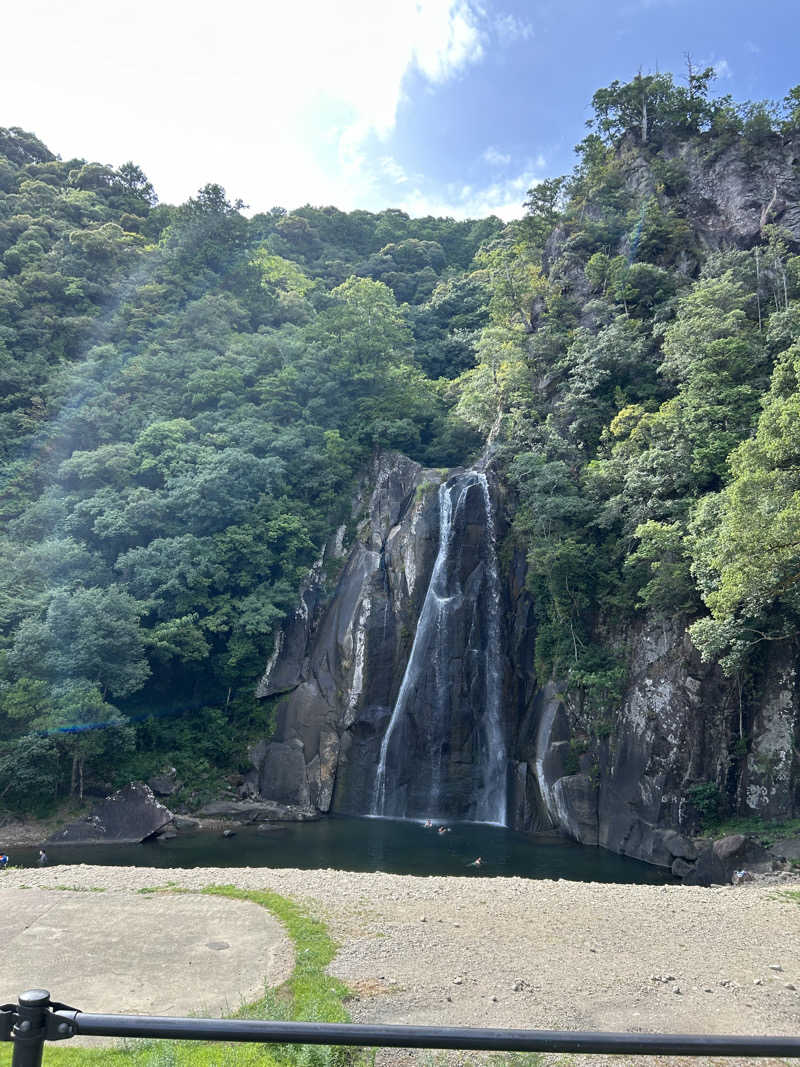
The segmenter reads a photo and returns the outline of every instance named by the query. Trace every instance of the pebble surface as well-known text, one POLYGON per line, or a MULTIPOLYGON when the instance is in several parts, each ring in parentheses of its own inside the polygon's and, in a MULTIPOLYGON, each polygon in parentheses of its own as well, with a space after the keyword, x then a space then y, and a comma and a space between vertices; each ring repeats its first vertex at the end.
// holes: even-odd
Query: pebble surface
MULTIPOLYGON (((211 884, 233 884, 243 888, 269 889, 304 902, 327 923, 340 948, 329 970, 347 983, 354 993, 348 1007, 354 1022, 616 1031, 799 1035, 800 1024, 800 904, 782 891, 800 887, 798 879, 733 887, 640 886, 510 878, 430 878, 330 870, 200 868, 165 869, 77 866, 5 871, 0 878, 0 908, 3 886, 100 888, 120 893, 167 884, 195 890, 211 884)), ((555 1057, 549 1063, 623 1067, 625 1057, 555 1057)), ((379 1054, 378 1064, 440 1062, 398 1050, 379 1054)), ((630 1063, 705 1066, 733 1060, 655 1058, 630 1063)), ((157 898, 164 930, 169 928, 170 896, 157 898)), ((451 1054, 447 1063, 482 1063, 478 1054, 451 1054)))

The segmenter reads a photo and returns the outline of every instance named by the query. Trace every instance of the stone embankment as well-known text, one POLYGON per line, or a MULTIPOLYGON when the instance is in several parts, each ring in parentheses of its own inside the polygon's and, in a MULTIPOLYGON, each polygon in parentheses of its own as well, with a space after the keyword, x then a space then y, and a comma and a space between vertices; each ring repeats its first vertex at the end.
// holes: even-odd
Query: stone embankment
MULTIPOLYGON (((189 871, 79 866, 7 871, 0 875, 0 911, 5 888, 104 888, 108 894, 132 894, 142 888, 170 884, 195 890, 215 882, 271 890, 305 902, 326 921, 341 947, 330 969, 349 984, 355 995, 349 1005, 353 1021, 536 1028, 796 1035, 800 1003, 800 878, 784 873, 738 887, 638 886, 511 878, 429 878, 322 870, 196 868, 189 871)), ((153 930, 169 931, 174 897, 160 893, 148 897, 153 930)), ((393 1052, 378 1057, 381 1064, 426 1063, 425 1056, 393 1052)), ((95 893, 74 894, 89 909, 98 907, 95 893)), ((600 1057, 585 1060, 586 1067, 625 1063, 600 1057)), ((114 1010, 114 989, 110 985, 105 1010, 114 1010)), ((704 1061, 658 1060, 697 1067, 704 1061)), ((198 976, 197 1003, 203 1003, 202 976, 198 976)), ((550 1061, 580 1065, 578 1056, 550 1061)), ((449 1062, 479 1062, 465 1056, 449 1062)))

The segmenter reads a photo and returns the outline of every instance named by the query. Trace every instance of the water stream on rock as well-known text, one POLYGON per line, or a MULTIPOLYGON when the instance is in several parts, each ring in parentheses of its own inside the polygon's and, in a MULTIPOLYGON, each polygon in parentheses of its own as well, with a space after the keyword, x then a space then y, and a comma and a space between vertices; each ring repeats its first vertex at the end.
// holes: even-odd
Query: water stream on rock
POLYGON ((380 751, 371 814, 405 818, 460 818, 506 825, 507 758, 501 712, 500 589, 490 495, 485 474, 473 470, 455 476, 439 487, 439 545, 407 665, 380 751))

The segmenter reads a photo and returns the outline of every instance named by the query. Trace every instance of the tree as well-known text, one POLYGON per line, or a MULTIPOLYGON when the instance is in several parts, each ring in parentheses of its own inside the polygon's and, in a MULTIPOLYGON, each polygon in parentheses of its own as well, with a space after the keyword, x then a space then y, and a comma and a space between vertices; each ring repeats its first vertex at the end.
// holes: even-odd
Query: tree
POLYGON ((611 143, 619 144, 627 135, 642 144, 652 144, 657 147, 667 135, 699 131, 713 122, 715 107, 708 99, 708 93, 715 75, 714 69, 710 67, 697 71, 689 60, 687 89, 676 85, 671 75, 659 73, 643 75, 640 71, 628 84, 616 80, 608 87, 598 90, 592 97, 594 116, 587 125, 597 128, 602 138, 611 143))
POLYGON ((144 654, 143 636, 138 623, 143 609, 130 595, 116 586, 106 588, 78 589, 73 592, 59 591, 54 594, 43 620, 27 619, 18 630, 9 660, 13 668, 29 677, 47 680, 59 685, 82 682, 98 686, 101 692, 123 697, 141 688, 150 673, 144 654))
POLYGON ((533 260, 522 242, 516 240, 517 235, 512 227, 503 240, 494 243, 482 251, 475 259, 482 268, 487 271, 492 289, 490 312, 493 321, 499 325, 508 326, 521 326, 526 333, 533 333, 539 317, 545 308, 550 288, 540 265, 533 260))
POLYGON ((223 187, 215 183, 209 183, 177 210, 173 222, 168 228, 163 239, 166 250, 177 262, 181 270, 189 274, 203 267, 226 275, 231 282, 237 277, 234 268, 245 263, 243 259, 247 241, 247 223, 240 212, 245 206, 241 200, 229 201, 223 187))
POLYGON ((127 210, 131 210, 141 205, 146 208, 153 207, 157 203, 158 199, 153 186, 139 166, 129 160, 117 169, 118 183, 125 192, 131 198, 126 205, 127 210))
POLYGON ((640 606, 669 614, 695 611, 698 606, 698 594, 690 571, 691 561, 684 534, 683 524, 678 521, 670 524, 650 520, 636 527, 634 534, 639 543, 635 551, 628 555, 625 561, 625 568, 644 568, 646 581, 639 587, 638 598, 640 606))
POLYGON ((542 180, 528 190, 525 205, 527 212, 522 224, 522 232, 534 248, 543 249, 548 237, 559 220, 565 206, 566 176, 542 180))
POLYGON ((706 655, 728 654, 727 663, 737 665, 752 645, 797 631, 800 620, 800 407, 800 345, 794 344, 781 356, 776 366, 754 437, 743 441, 730 458, 732 480, 722 491, 699 502, 691 524, 693 569, 712 617, 694 624, 692 638, 706 655))

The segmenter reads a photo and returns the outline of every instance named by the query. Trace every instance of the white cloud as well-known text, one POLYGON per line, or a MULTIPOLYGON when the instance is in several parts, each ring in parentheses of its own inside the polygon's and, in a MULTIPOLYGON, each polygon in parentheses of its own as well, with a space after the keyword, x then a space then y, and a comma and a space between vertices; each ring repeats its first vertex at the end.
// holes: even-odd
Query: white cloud
POLYGON ((511 14, 505 13, 496 17, 493 22, 493 29, 501 46, 505 47, 509 45, 532 40, 535 35, 535 30, 532 24, 511 14))
MULTIPOLYGON (((483 48, 474 10, 466 0, 431 0, 415 3, 417 24, 414 28, 415 42, 413 46, 414 60, 421 71, 431 82, 438 83, 445 81, 465 65, 479 60, 483 54, 483 48)), ((372 11, 377 6, 372 3, 372 11)))
POLYGON ((511 155, 501 152, 493 146, 488 146, 482 154, 482 159, 491 166, 496 167, 500 167, 508 165, 511 161, 511 155))
POLYGON ((526 212, 523 205, 528 189, 541 180, 541 171, 528 169, 514 177, 482 186, 449 184, 442 190, 430 191, 419 185, 403 191, 394 206, 400 207, 412 216, 430 215, 439 216, 451 216, 458 219, 475 218, 497 215, 505 221, 520 217, 526 212))
POLYGON ((386 138, 394 128, 407 74, 415 69, 429 82, 439 86, 482 58, 485 34, 482 11, 470 0, 308 0, 304 2, 252 4, 251 0, 228 0, 222 8, 215 0, 75 0, 63 5, 47 0, 27 0, 4 9, 4 39, 15 44, 6 50, 0 74, 0 93, 5 103, 5 122, 34 130, 55 151, 118 164, 131 157, 143 167, 165 201, 181 201, 207 181, 217 181, 258 210, 277 203, 292 207, 309 200, 355 206, 354 199, 375 182, 368 172, 367 142, 386 138))
POLYGON ((733 72, 726 58, 723 58, 713 63, 713 68, 715 73, 718 78, 722 78, 729 79, 733 77, 733 72))
POLYGON ((378 163, 380 171, 387 179, 396 184, 404 184, 409 181, 409 176, 406 172, 405 168, 391 156, 384 156, 379 158, 378 163))

